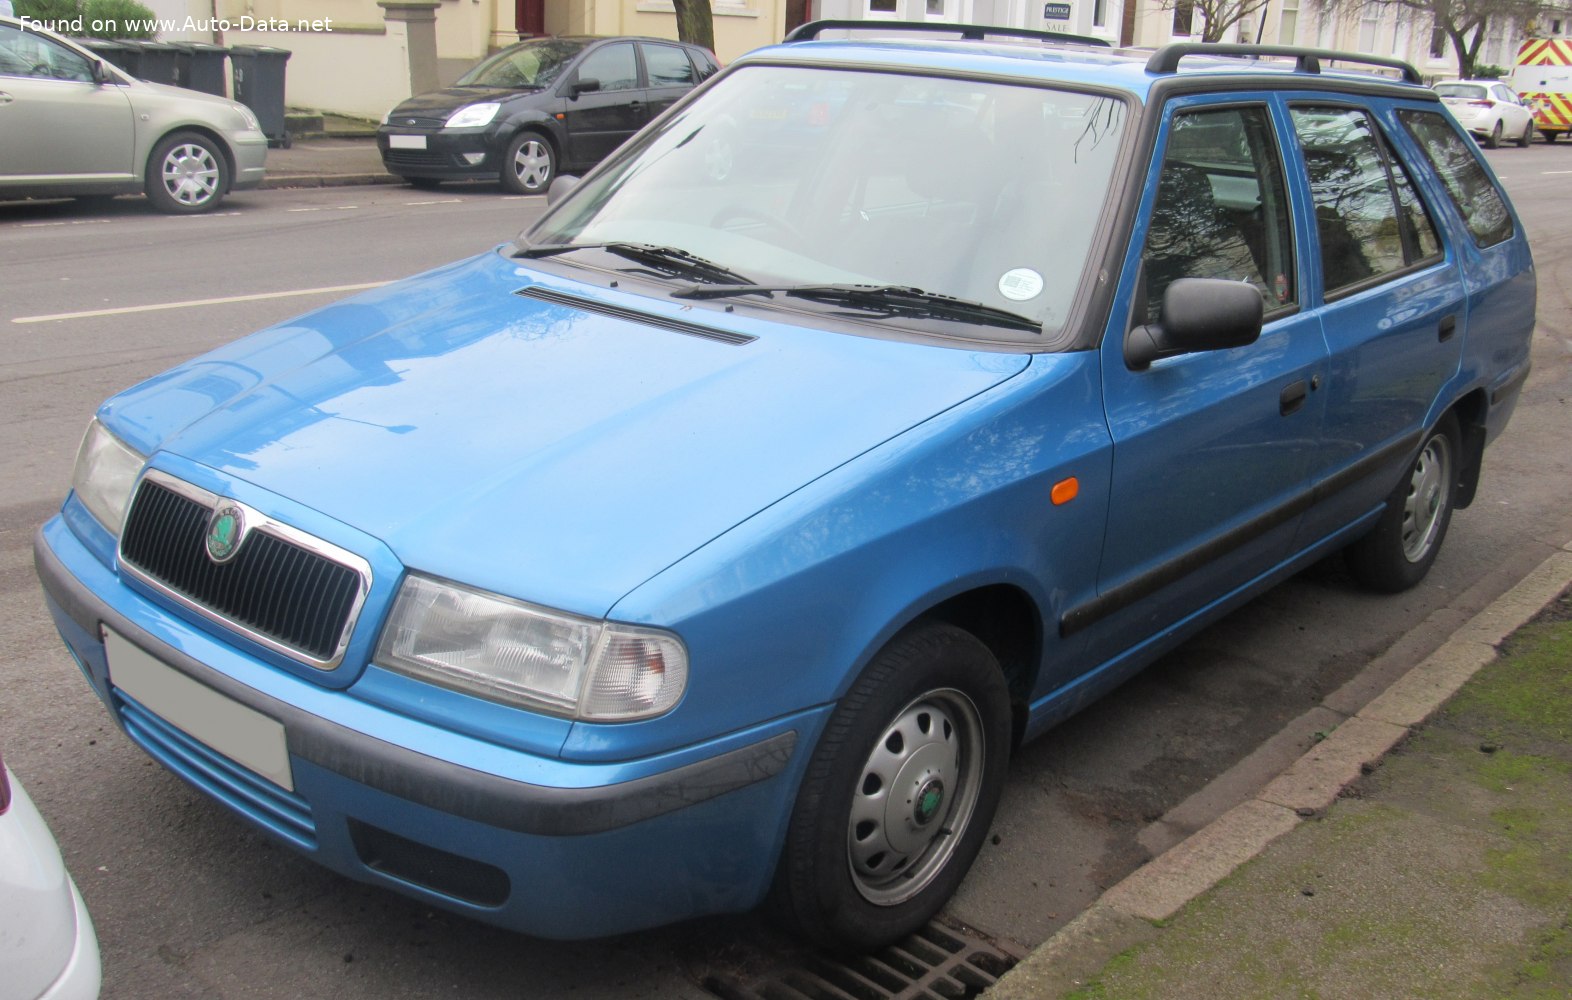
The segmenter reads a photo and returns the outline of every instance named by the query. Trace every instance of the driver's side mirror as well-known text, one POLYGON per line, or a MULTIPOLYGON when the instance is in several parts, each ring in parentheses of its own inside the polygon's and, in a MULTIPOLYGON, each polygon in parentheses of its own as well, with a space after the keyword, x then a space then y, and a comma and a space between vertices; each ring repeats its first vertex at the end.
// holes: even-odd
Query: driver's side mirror
POLYGON ((1153 361, 1184 354, 1246 346, 1259 338, 1263 325, 1264 299, 1256 288, 1244 282, 1220 279, 1180 278, 1172 282, 1165 290, 1158 322, 1132 328, 1125 339, 1124 356, 1127 367, 1135 371, 1145 371, 1153 361))
POLYGON ((109 81, 110 77, 109 73, 105 66, 103 60, 95 58, 89 61, 89 71, 93 82, 97 85, 103 85, 109 81))
POLYGON ((577 97, 584 93, 598 91, 601 89, 601 81, 597 78, 580 78, 573 83, 570 88, 570 96, 577 97))
POLYGON ((548 207, 556 204, 568 195, 580 182, 580 176, 560 174, 552 180, 547 190, 546 199, 548 207))

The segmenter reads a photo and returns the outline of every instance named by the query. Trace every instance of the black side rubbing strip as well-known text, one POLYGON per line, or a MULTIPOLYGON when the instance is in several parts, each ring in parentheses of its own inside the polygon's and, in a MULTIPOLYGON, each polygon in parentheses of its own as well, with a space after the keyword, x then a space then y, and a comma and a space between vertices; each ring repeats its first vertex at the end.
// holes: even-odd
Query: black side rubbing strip
POLYGON ((1141 600, 1290 520, 1327 498, 1374 473, 1399 458, 1413 454, 1419 443, 1420 435, 1409 435, 1371 454, 1270 511, 1146 573, 1067 610, 1060 619, 1060 635, 1068 637, 1141 600))

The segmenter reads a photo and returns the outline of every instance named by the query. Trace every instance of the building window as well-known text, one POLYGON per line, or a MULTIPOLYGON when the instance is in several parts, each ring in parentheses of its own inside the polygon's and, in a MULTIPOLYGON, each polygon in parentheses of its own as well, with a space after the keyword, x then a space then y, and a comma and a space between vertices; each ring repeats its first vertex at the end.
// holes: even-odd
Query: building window
POLYGON ((1362 15, 1358 33, 1357 50, 1363 53, 1374 53, 1376 49, 1376 37, 1379 25, 1379 12, 1368 8, 1362 15))
POLYGON ((1193 0, 1178 0, 1174 8, 1173 25, 1172 33, 1176 36, 1190 36, 1193 32, 1194 8, 1193 0))
POLYGON ((1443 29, 1437 27, 1433 29, 1429 50, 1429 54, 1432 59, 1439 59, 1445 57, 1445 52, 1447 37, 1443 29))
POLYGON ((1279 44, 1288 45, 1296 44, 1298 9, 1298 0, 1285 0, 1281 15, 1279 31, 1279 44))
POLYGON ((1106 27, 1106 0, 1094 0, 1093 7, 1093 25, 1096 27, 1106 27))

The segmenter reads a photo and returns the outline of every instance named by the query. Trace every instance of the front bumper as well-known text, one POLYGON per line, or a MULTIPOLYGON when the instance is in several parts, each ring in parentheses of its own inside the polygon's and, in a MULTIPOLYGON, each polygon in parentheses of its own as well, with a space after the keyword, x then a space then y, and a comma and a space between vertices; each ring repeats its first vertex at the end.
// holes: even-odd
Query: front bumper
POLYGON ((235 159, 235 166, 231 189, 236 191, 254 189, 260 185, 265 175, 265 163, 268 147, 267 137, 262 132, 247 132, 232 138, 231 145, 235 159))
POLYGON ((492 923, 550 939, 600 937, 707 914, 751 910, 765 894, 806 755, 793 751, 815 739, 829 709, 800 713, 657 758, 611 764, 585 764, 539 757, 404 717, 356 696, 354 686, 337 692, 272 669, 266 692, 235 678, 255 675, 256 663, 212 633, 132 592, 56 516, 35 537, 35 561, 52 616, 80 667, 121 728, 154 758, 255 825, 335 871, 492 923), (151 712, 113 685, 102 640, 105 627, 206 689, 283 724, 294 788, 286 789, 229 760, 151 712), (528 783, 506 775, 530 773, 528 783))
POLYGON ((501 152, 498 139, 492 128, 448 131, 444 130, 392 129, 385 126, 378 131, 377 143, 385 168, 391 173, 402 177, 454 180, 480 178, 494 179, 499 175, 501 152), (399 140, 421 142, 422 148, 394 148, 392 143, 399 140))

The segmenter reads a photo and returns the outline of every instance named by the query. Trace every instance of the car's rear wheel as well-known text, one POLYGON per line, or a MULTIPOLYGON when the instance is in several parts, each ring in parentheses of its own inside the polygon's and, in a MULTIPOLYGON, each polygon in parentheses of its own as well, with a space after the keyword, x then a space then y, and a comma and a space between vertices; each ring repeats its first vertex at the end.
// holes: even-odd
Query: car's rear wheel
POLYGON ((1531 118, 1525 126, 1522 134, 1518 141, 1519 148, 1527 148, 1531 144, 1535 129, 1534 123, 1531 118))
POLYGON ((183 214, 196 213, 211 210, 222 202, 229 185, 227 160, 215 142, 206 136, 192 132, 180 132, 168 136, 156 145, 149 159, 145 181, 145 191, 151 203, 160 211, 183 214))
POLYGON ((1559 137, 1560 133, 1556 131, 1546 131, 1542 133, 1547 144, 1554 143, 1559 137))
POLYGON ((995 657, 975 636, 948 624, 927 621, 899 634, 868 666, 836 708, 811 759, 792 815, 771 898, 775 915, 793 931, 822 946, 839 951, 870 951, 912 934, 938 912, 960 883, 985 838, 1000 796, 1010 742, 1010 713, 1007 687, 995 657))
POLYGON ((410 186, 418 190, 425 191, 434 191, 440 188, 443 180, 436 178, 416 177, 404 178, 410 186))
POLYGON ((1486 147, 1492 149, 1496 149, 1500 147, 1503 133, 1503 124, 1499 119, 1494 125, 1491 132, 1486 140, 1486 147))
POLYGON ((523 194, 545 194, 556 172, 556 157, 550 142, 542 135, 532 132, 521 132, 511 140, 505 152, 501 167, 501 180, 505 188, 514 193, 523 194))
POLYGON ((1459 432, 1455 418, 1448 414, 1431 430, 1402 480, 1388 498, 1382 516, 1373 531, 1348 547, 1346 555, 1350 571, 1363 586, 1382 592, 1393 593, 1408 589, 1424 578, 1439 553, 1453 512, 1459 474, 1459 432))

